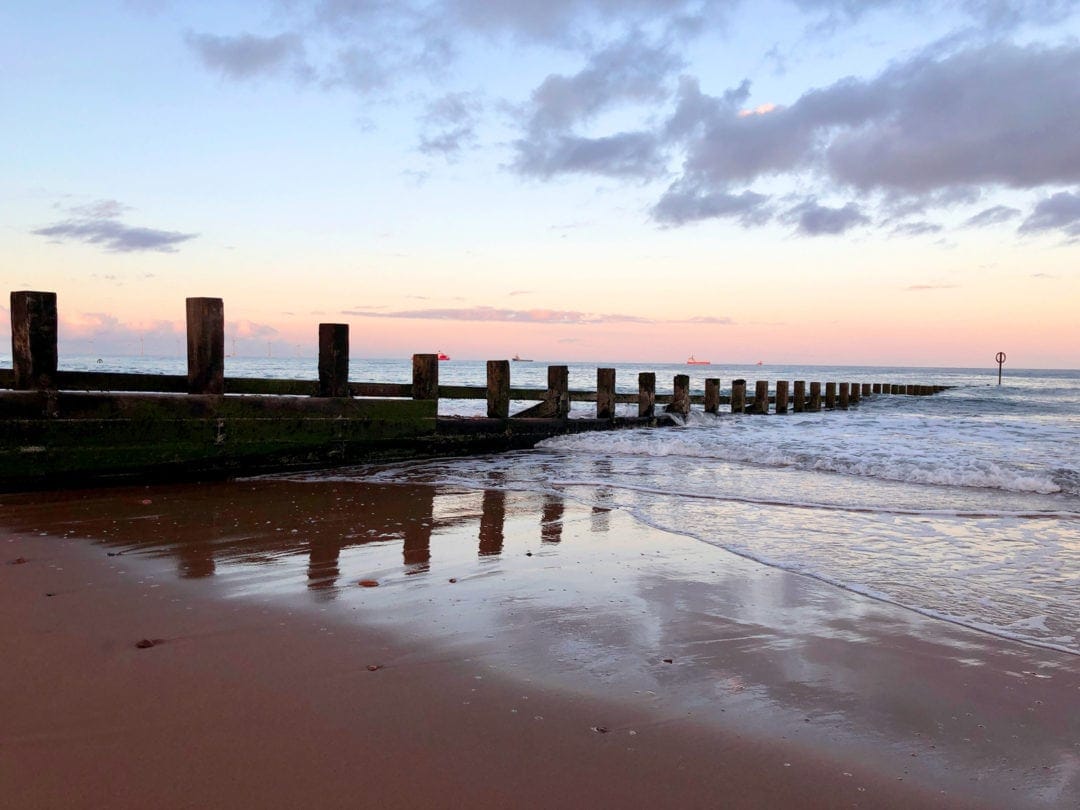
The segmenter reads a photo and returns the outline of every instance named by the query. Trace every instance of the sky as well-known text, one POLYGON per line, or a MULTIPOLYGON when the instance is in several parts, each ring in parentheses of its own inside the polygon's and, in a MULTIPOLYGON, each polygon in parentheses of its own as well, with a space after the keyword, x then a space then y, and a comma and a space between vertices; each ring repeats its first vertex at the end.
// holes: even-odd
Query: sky
MULTIPOLYGON (((230 354, 316 354, 319 322, 349 323, 353 357, 392 358, 442 350, 456 359, 681 362, 689 355, 724 362, 990 367, 1000 349, 1014 368, 1079 368, 1080 356, 1080 0, 760 0, 268 0, 264 2, 115 0, 90 3, 37 0, 0 5, 0 279, 8 289, 52 290, 59 295, 60 355, 181 354, 186 296, 223 297, 230 354)), ((5 295, 0 300, 0 354, 10 345, 5 295)))

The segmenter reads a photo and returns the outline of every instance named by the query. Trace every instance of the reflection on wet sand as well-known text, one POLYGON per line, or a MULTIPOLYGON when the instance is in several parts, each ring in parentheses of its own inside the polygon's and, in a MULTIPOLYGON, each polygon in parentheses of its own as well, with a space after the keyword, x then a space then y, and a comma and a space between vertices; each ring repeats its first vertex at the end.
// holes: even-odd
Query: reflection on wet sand
POLYGON ((485 645, 503 663, 569 687, 648 696, 663 711, 728 722, 735 710, 778 732, 860 751, 870 739, 887 758, 898 746, 920 753, 918 767, 984 779, 988 795, 1023 778, 1004 775, 1067 767, 1080 727, 1080 716, 1065 710, 1061 691, 1080 681, 1080 666, 1069 657, 1034 653, 736 557, 688 538, 645 529, 620 509, 576 506, 550 494, 350 482, 267 480, 208 485, 0 497, 0 525, 13 531, 94 540, 119 553, 165 558, 180 578, 213 577, 240 593, 307 593, 325 607, 331 598, 350 610, 342 616, 430 637, 433 644, 485 645), (356 588, 368 576, 392 587, 356 588), (1054 676, 1043 680, 1022 673, 1039 670, 1054 676))

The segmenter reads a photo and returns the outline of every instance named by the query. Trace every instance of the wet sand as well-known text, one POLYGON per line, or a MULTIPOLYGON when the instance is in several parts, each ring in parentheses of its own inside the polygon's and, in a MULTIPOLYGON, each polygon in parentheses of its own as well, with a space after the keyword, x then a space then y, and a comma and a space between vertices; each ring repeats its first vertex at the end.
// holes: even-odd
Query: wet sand
POLYGON ((733 556, 704 544, 644 527, 617 511, 590 509, 532 493, 477 492, 336 482, 257 482, 0 496, 0 679, 0 778, 6 807, 656 807, 1073 807, 1080 803, 1080 659, 984 636, 733 556))

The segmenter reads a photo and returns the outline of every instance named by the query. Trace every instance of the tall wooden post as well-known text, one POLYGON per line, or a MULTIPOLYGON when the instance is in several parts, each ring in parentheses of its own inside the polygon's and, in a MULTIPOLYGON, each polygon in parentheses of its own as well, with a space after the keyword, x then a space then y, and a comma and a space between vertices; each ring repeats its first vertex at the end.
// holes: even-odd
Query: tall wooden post
POLYGON ((866 397, 870 396, 872 392, 871 385, 870 383, 863 383, 861 386, 861 396, 866 397))
POLYGON ((778 380, 776 384, 775 413, 780 414, 786 414, 788 410, 788 380, 778 380))
POLYGON ((848 409, 849 405, 849 399, 850 383, 843 382, 838 384, 838 404, 841 409, 848 409))
POLYGON ((10 309, 12 358, 15 388, 24 390, 54 388, 58 364, 57 337, 57 293, 34 291, 11 291, 10 296, 10 309))
POLYGON ((670 413, 675 413, 686 417, 690 412, 689 375, 680 374, 675 376, 673 380, 673 395, 672 402, 667 406, 666 411, 670 413))
POLYGON ((759 380, 755 385, 755 394, 752 413, 757 414, 764 415, 768 414, 769 408, 768 382, 759 380))
POLYGON ((439 383, 438 360, 438 354, 414 354, 412 358, 413 377, 412 382, 412 398, 416 400, 437 400, 439 383))
POLYGON ((616 372, 615 368, 597 368, 597 391, 596 414, 597 419, 613 419, 615 414, 616 372))
POLYGON ((807 410, 814 412, 817 412, 821 410, 822 403, 821 392, 821 382, 810 382, 810 393, 809 402, 807 410))
POLYGON ((874 383, 872 386, 872 394, 879 394, 883 393, 882 388, 882 383, 874 383))
POLYGON ((806 408, 806 382, 802 380, 796 380, 794 383, 794 392, 793 396, 794 400, 794 412, 804 412, 806 408))
POLYGON ((189 394, 224 395, 224 318, 223 301, 219 298, 193 297, 186 299, 187 351, 187 386, 189 394))
POLYGON ((717 414, 719 410, 720 398, 720 380, 717 378, 708 378, 705 380, 704 399, 704 410, 706 413, 717 414))
POLYGON ((859 383, 850 383, 850 400, 851 404, 857 404, 860 399, 860 392, 861 388, 859 383))
POLYGON ((318 328, 319 346, 318 372, 319 376, 319 397, 349 397, 348 381, 349 367, 349 324, 320 323, 318 328))
POLYGON ((504 419, 509 417, 510 388, 510 362, 506 360, 490 360, 486 362, 487 385, 487 417, 504 419))
POLYGON ((652 418, 655 414, 655 399, 656 377, 655 372, 640 372, 638 378, 639 383, 638 404, 638 413, 639 417, 647 417, 652 418))
POLYGON ((548 366, 548 395, 555 406, 555 418, 568 418, 570 410, 570 403, 568 383, 568 366, 548 366))
POLYGON ((837 387, 835 382, 826 382, 825 387, 825 409, 834 409, 836 406, 836 389, 837 387))
POLYGON ((735 379, 732 383, 730 402, 731 413, 745 413, 746 407, 746 383, 745 379, 735 379))

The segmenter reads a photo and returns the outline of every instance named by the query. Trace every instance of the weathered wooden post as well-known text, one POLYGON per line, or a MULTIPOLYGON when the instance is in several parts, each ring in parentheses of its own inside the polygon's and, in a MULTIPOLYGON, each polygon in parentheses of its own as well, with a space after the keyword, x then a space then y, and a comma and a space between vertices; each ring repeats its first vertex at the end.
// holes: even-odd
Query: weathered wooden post
POLYGON ((850 404, 857 404, 860 399, 860 385, 857 383, 850 383, 850 404))
POLYGON ((755 383, 755 395, 753 404, 752 413, 762 415, 768 414, 769 408, 768 382, 760 380, 755 383))
POLYGON ((732 383, 730 402, 731 413, 745 413, 746 387, 746 383, 745 379, 735 379, 732 383))
POLYGON ((794 382, 794 412, 804 412, 806 408, 806 382, 802 380, 798 380, 794 382))
POLYGON ((611 419, 615 417, 616 369, 612 368, 597 368, 597 390, 596 413, 597 419, 611 419))
POLYGON ((705 378, 704 399, 704 410, 706 413, 717 414, 719 410, 720 398, 720 380, 717 378, 705 378))
POLYGON ((908 384, 906 387, 906 395, 916 395, 916 386, 913 384, 908 384))
POLYGON ((56 293, 35 291, 11 291, 10 296, 10 308, 12 359, 15 388, 24 390, 54 388, 58 364, 57 337, 58 318, 56 293))
POLYGON ((689 376, 684 374, 676 375, 673 380, 673 394, 672 401, 666 408, 666 412, 678 414, 685 417, 690 413, 689 376))
POLYGON ((825 387, 825 409, 834 409, 836 406, 836 382, 826 382, 825 387))
POLYGON ((810 391, 809 404, 807 410, 814 412, 820 411, 822 406, 821 389, 821 382, 810 382, 810 391))
POLYGON ((879 394, 883 393, 882 388, 882 383, 874 383, 872 386, 872 394, 879 394))
POLYGON ((548 394, 555 406, 555 417, 560 418, 568 418, 570 410, 570 402, 568 380, 568 366, 548 366, 548 394))
POLYGON ((656 377, 655 372, 641 372, 638 376, 639 385, 638 400, 638 416, 652 418, 655 414, 655 399, 656 377))
POLYGON ((896 384, 892 384, 890 387, 890 393, 893 395, 899 395, 903 393, 903 386, 896 384))
POLYGON ((412 355, 412 369, 413 373, 412 386, 412 398, 416 400, 437 400, 439 383, 438 362, 438 355, 425 353, 412 355))
POLYGON ((838 383, 838 406, 842 409, 848 409, 850 399, 849 395, 850 387, 849 383, 838 383))
POLYGON ((504 419, 509 417, 510 387, 510 363, 506 360, 489 360, 486 365, 487 381, 487 417, 504 419))
POLYGON ((318 328, 319 346, 318 372, 319 378, 318 397, 349 397, 348 381, 349 367, 349 324, 320 323, 318 328))
POLYGON ((788 410, 788 380, 778 380, 776 384, 775 409, 775 413, 780 414, 786 414, 788 410))
POLYGON ((861 386, 861 397, 869 397, 872 393, 871 383, 863 383, 861 386))
POLYGON ((223 301, 219 298, 193 297, 186 299, 187 351, 187 388, 189 394, 224 395, 224 318, 223 301))

